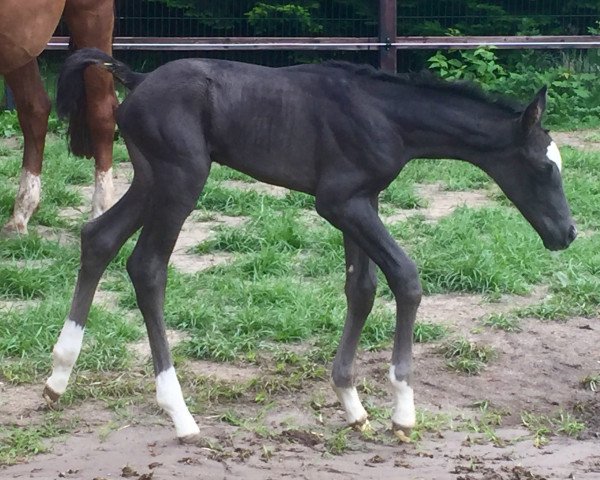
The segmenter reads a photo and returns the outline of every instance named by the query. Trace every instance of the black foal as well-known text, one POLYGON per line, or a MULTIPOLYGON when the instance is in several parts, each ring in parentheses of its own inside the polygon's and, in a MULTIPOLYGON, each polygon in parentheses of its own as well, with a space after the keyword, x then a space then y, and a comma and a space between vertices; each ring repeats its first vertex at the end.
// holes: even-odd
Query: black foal
POLYGON ((442 82, 429 77, 388 75, 366 67, 343 63, 329 63, 276 69, 228 61, 189 59, 169 63, 146 75, 137 74, 100 51, 82 50, 67 59, 59 81, 58 112, 76 120, 77 109, 83 99, 82 72, 89 65, 102 65, 133 91, 118 109, 117 122, 128 147, 135 174, 130 190, 111 210, 83 227, 81 265, 71 311, 53 353, 54 370, 46 385, 45 396, 53 402, 63 393, 81 345, 83 330, 96 287, 108 263, 127 239, 141 227, 141 234, 127 266, 148 331, 156 376, 158 403, 170 414, 180 440, 194 440, 200 432, 187 408, 172 364, 165 333, 163 310, 168 261, 184 220, 193 209, 209 173, 211 162, 223 164, 266 182, 315 195, 317 212, 343 232, 346 257, 346 292, 348 309, 342 337, 333 364, 333 383, 350 425, 367 426, 367 416, 353 383, 354 359, 361 331, 372 308, 376 286, 376 266, 382 270, 397 301, 397 323, 389 375, 394 393, 393 429, 404 439, 416 422, 411 382, 413 327, 422 292, 415 263, 397 245, 378 216, 377 197, 412 158, 453 158, 468 161, 489 174, 537 231, 548 249, 565 249, 577 235, 562 187, 560 152, 540 123, 545 106, 545 88, 523 109, 505 100, 493 99, 472 86, 442 82))

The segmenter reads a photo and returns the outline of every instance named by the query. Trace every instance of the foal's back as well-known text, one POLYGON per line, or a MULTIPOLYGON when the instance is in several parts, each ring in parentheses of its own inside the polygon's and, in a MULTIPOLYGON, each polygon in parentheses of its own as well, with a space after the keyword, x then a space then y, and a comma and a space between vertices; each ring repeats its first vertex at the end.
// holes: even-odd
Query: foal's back
POLYGON ((140 133, 158 131, 161 138, 181 137, 184 144, 186 135, 202 135, 206 140, 211 160, 244 172, 260 180, 313 194, 324 161, 329 165, 332 158, 357 156, 357 152, 365 149, 370 129, 373 125, 381 126, 384 121, 378 109, 346 72, 318 66, 307 68, 270 68, 249 64, 216 60, 187 59, 169 63, 152 72, 125 101, 119 113, 119 123, 140 133), (140 129, 127 121, 127 117, 144 126, 140 129))

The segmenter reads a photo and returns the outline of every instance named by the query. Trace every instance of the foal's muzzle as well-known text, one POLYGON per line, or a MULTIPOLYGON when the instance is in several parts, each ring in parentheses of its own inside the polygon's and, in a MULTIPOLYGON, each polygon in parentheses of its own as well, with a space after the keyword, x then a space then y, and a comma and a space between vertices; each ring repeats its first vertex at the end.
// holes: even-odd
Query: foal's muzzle
POLYGON ((553 251, 564 250, 576 239, 577 235, 577 229, 575 225, 571 225, 568 229, 567 234, 564 240, 552 241, 553 242, 548 241, 544 241, 544 246, 549 250, 553 251))

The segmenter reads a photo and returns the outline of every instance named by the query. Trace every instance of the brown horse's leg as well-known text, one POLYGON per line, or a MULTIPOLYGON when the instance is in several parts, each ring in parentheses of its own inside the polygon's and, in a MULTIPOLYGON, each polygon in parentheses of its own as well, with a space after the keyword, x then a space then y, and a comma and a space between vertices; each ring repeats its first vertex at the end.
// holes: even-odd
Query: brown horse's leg
POLYGON ((44 147, 51 104, 42 82, 36 58, 30 62, 5 76, 6 82, 13 92, 19 120, 24 138, 24 144, 23 165, 12 217, 3 228, 3 233, 16 233, 23 234, 27 233, 27 223, 39 204, 41 188, 40 176, 42 165, 44 147))
MULTIPOLYGON (((92 203, 92 215, 94 219, 112 206, 113 185, 112 178, 112 149, 115 125, 114 113, 117 103, 114 91, 114 83, 111 73, 96 67, 89 67, 84 73, 87 108, 86 117, 89 125, 92 144, 92 151, 96 164, 95 187, 92 203)), ((64 15, 76 48, 93 47, 101 49, 108 54, 112 54, 112 37, 114 22, 114 2, 110 0, 67 0, 64 15)))

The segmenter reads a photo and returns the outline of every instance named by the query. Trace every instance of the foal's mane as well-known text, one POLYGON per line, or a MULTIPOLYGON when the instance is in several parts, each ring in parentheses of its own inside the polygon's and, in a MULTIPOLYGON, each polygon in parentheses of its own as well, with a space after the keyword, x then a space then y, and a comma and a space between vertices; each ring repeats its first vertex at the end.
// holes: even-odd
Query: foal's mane
POLYGON ((442 92, 454 93, 468 98, 496 106, 509 113, 514 114, 519 114, 523 112, 524 108, 522 104, 515 100, 502 95, 487 93, 478 85, 469 81, 447 81, 435 76, 430 70, 424 70, 417 72, 398 74, 387 73, 365 64, 357 64, 341 61, 332 60, 322 63, 326 67, 342 69, 352 74, 362 76, 376 80, 404 85, 409 85, 428 88, 442 92))

